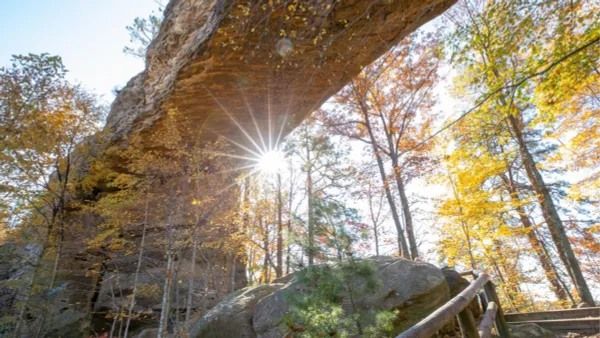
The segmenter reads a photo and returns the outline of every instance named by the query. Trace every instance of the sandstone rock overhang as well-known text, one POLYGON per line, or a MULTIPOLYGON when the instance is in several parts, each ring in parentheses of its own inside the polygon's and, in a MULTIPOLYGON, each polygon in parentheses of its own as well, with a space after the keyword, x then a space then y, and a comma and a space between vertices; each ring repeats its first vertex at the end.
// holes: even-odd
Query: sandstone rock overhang
POLYGON ((258 129, 265 140, 286 134, 369 64, 404 37, 451 6, 456 0, 271 0, 253 1, 231 0, 172 0, 166 8, 164 20, 158 35, 149 47, 145 71, 135 77, 121 90, 112 106, 107 125, 112 143, 125 141, 134 133, 146 134, 159 125, 168 112, 174 112, 190 138, 199 137, 209 139, 221 135, 250 147, 250 140, 240 129, 246 130, 252 139, 259 140, 258 129))

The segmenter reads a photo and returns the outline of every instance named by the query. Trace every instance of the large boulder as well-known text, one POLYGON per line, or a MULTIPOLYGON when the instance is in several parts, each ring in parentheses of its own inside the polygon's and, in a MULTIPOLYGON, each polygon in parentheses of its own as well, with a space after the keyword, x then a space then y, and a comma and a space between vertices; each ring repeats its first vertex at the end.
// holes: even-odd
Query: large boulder
MULTIPOLYGON (((282 337, 294 331, 285 320, 290 310, 290 296, 311 292, 311 287, 305 284, 299 276, 298 272, 284 279, 288 283, 278 283, 248 288, 231 295, 200 319, 196 319, 190 323, 190 337, 214 337, 217 332, 220 336, 235 337, 256 337, 261 338, 282 337)), ((397 310, 397 315, 393 323, 395 332, 400 332, 418 321, 450 299, 449 289, 441 270, 430 264, 389 257, 376 257, 365 260, 374 266, 374 278, 379 281, 377 288, 372 292, 358 295, 352 302, 363 309, 379 311, 388 310, 397 310)), ((345 299, 341 301, 344 311, 348 311, 345 299)), ((347 283, 355 283, 360 281, 354 280, 347 283)))
POLYGON ((228 296, 216 306, 198 320, 192 320, 192 324, 190 328, 190 337, 213 337, 217 336, 246 338, 255 337, 252 321, 256 303, 260 300, 284 286, 284 284, 267 284, 246 288, 238 291, 228 296))
MULTIPOLYGON (((464 289, 470 285, 470 282, 459 274, 458 272, 452 269, 446 267, 442 269, 444 276, 449 287, 451 296, 454 297, 464 290, 464 289)), ((469 309, 470 309, 474 317, 477 318, 482 315, 477 299, 474 299, 469 305, 469 309)))

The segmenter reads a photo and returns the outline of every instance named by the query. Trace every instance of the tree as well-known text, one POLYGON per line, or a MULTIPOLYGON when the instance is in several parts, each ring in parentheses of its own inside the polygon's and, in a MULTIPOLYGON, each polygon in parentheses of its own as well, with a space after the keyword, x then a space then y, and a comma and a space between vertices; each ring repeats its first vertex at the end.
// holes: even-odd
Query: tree
POLYGON ((145 18, 140 17, 136 17, 131 25, 126 26, 130 40, 130 45, 123 48, 123 52, 130 55, 141 58, 145 58, 147 49, 150 44, 157 35, 160 29, 163 18, 164 5, 159 2, 158 14, 154 11, 145 18))
MULTIPOLYGON (((547 131, 549 138, 556 139, 561 145, 556 155, 549 161, 551 165, 564 167, 574 170, 582 171, 581 179, 572 186, 570 197, 580 203, 587 203, 597 207, 600 196, 597 188, 600 184, 600 176, 597 165, 600 154, 600 107, 600 73, 597 55, 600 51, 600 47, 597 42, 559 64, 538 81, 535 88, 533 100, 540 113, 540 120, 555 127, 547 131)), ((600 25, 597 19, 597 14, 600 9, 597 3, 582 1, 557 1, 550 4, 546 4, 548 19, 557 23, 550 29, 545 31, 545 37, 549 42, 545 48, 538 51, 539 60, 556 59, 570 52, 572 48, 600 38, 600 25)))
POLYGON ((433 160, 427 153, 431 146, 416 146, 427 135, 433 116, 431 109, 435 101, 432 92, 437 80, 437 71, 440 59, 437 43, 431 36, 414 34, 405 39, 398 45, 371 65, 367 66, 349 85, 336 96, 335 102, 337 106, 334 111, 323 112, 325 123, 336 133, 368 144, 378 165, 380 175, 398 234, 398 241, 400 252, 403 256, 415 259, 419 256, 410 204, 406 191, 406 184, 416 177, 425 173, 432 165, 433 160), (396 192, 400 202, 402 217, 401 221, 394 200, 395 194, 389 186, 391 182, 395 183, 396 192), (408 246, 404 242, 404 229, 408 240, 408 246), (390 178, 386 172, 389 166, 391 173, 390 178))
POLYGON ((347 207, 338 201, 326 199, 316 199, 314 208, 315 214, 315 226, 319 244, 319 251, 325 261, 332 261, 343 262, 351 259, 358 251, 354 248, 360 237, 365 235, 366 227, 360 220, 357 210, 347 207))
POLYGON ((539 137, 538 130, 549 127, 540 119, 544 114, 531 102, 533 85, 520 85, 509 87, 504 90, 496 91, 507 83, 517 83, 540 67, 537 51, 541 50, 548 37, 539 27, 546 27, 552 20, 552 7, 534 2, 494 2, 466 1, 452 13, 451 18, 456 27, 453 43, 457 53, 455 59, 463 68, 464 87, 474 93, 494 93, 492 99, 485 103, 483 108, 488 112, 487 121, 503 126, 504 130, 510 137, 510 147, 515 150, 522 165, 523 171, 536 197, 540 211, 549 230, 560 257, 582 301, 589 304, 594 302, 560 216, 555 198, 540 169, 539 163, 551 148, 546 147, 539 137))
POLYGON ((366 190, 359 192, 360 196, 366 197, 368 205, 368 211, 369 219, 372 225, 375 255, 380 257, 380 243, 381 229, 386 217, 384 209, 385 192, 380 187, 371 177, 370 170, 366 169, 364 173, 361 173, 361 181, 366 183, 366 190))
POLYGON ((283 196, 282 177, 281 173, 277 173, 277 245, 276 249, 277 259, 276 276, 277 278, 282 277, 283 273, 283 216, 283 196))
POLYGON ((376 275, 376 267, 368 262, 355 259, 351 257, 347 262, 339 263, 335 266, 316 266, 310 267, 298 273, 299 280, 306 288, 305 292, 289 295, 290 310, 284 319, 284 323, 288 328, 290 335, 302 337, 318 337, 327 336, 344 337, 349 336, 372 337, 389 337, 393 335, 394 327, 393 323, 396 313, 389 311, 375 309, 364 301, 364 295, 374 291, 383 283, 376 275))
MULTIPOLYGON (((438 214, 443 223, 440 232, 440 252, 447 264, 463 266, 473 269, 491 269, 498 282, 505 300, 515 310, 530 310, 531 302, 528 297, 519 287, 520 283, 535 278, 526 266, 521 266, 522 257, 531 253, 522 239, 526 238, 533 250, 533 255, 540 261, 543 272, 559 300, 566 300, 566 294, 554 265, 541 243, 529 219, 529 213, 525 211, 531 204, 530 198, 516 200, 516 196, 510 192, 503 179, 506 173, 504 154, 494 155, 477 146, 470 137, 466 137, 470 142, 454 136, 463 142, 458 143, 444 162, 447 171, 440 174, 440 179, 446 181, 449 187, 448 197, 444 198, 438 206, 438 214), (524 217, 527 223, 522 224, 524 217)), ((479 120, 464 120, 454 132, 458 135, 468 135, 466 125, 476 128, 483 126, 479 120)))
POLYGON ((548 251, 544 244, 539 238, 535 231, 533 223, 525 209, 526 204, 524 203, 514 178, 511 168, 507 168, 507 173, 501 176, 503 182, 510 196, 510 202, 514 207, 531 246, 537 256, 544 271, 545 276, 551 285, 551 287, 557 298, 562 301, 566 301, 568 295, 573 303, 572 297, 562 282, 556 268, 548 254, 548 251))
MULTIPOLYGON (((0 68, 0 120, 2 153, 1 180, 3 191, 10 196, 13 212, 19 206, 34 208, 46 217, 51 226, 64 207, 68 187, 71 177, 70 171, 76 146, 88 136, 97 131, 103 111, 96 103, 94 96, 86 92, 79 86, 68 83, 65 78, 67 71, 58 56, 28 54, 13 56, 11 68, 0 68), (41 210, 47 206, 51 211, 49 215, 41 210), (35 198, 41 199, 34 203, 35 198), (49 196, 42 196, 45 192, 49 196)), ((19 218, 24 213, 12 212, 13 217, 19 218)), ((15 225, 19 219, 14 219, 9 222, 15 225)))
POLYGON ((213 292, 223 293, 233 291, 241 282, 236 280, 235 265, 241 263, 242 251, 241 234, 244 230, 239 226, 237 189, 229 184, 239 175, 230 169, 234 164, 230 158, 216 155, 231 151, 222 139, 207 143, 200 137, 191 140, 185 123, 179 124, 178 111, 172 110, 149 135, 132 135, 129 148, 109 148, 113 163, 103 158, 94 162, 82 184, 86 194, 96 195, 88 211, 99 216, 98 232, 88 243, 88 249, 106 257, 108 261, 124 256, 137 257, 136 267, 129 279, 111 266, 102 266, 99 273, 114 280, 117 288, 124 284, 128 287, 117 294, 117 300, 106 316, 113 319, 113 335, 126 337, 147 315, 148 308, 140 308, 141 303, 150 299, 155 303, 162 303, 160 313, 155 314, 161 326, 161 333, 183 330, 181 324, 185 318, 190 318, 194 311, 205 303, 197 298, 204 297, 208 302, 213 292), (228 280, 218 286, 208 277, 215 278, 214 271, 228 280), (164 258, 161 273, 156 273, 156 256, 164 258), (207 253, 217 257, 214 262, 206 260, 207 253), (206 262, 206 271, 198 268, 206 262), (229 260, 225 266, 220 258, 229 260), (120 167, 114 167, 115 161, 120 167))
MULTIPOLYGON (((28 228, 41 240, 42 250, 40 259, 45 257, 52 245, 54 257, 47 285, 48 290, 54 288, 60 259, 66 219, 65 212, 73 186, 73 167, 78 157, 83 156, 87 150, 84 140, 97 131, 103 112, 93 96, 79 86, 69 83, 65 78, 67 72, 60 57, 46 54, 13 55, 11 67, 0 67, 0 145, 2 149, 0 165, 0 183, 3 196, 9 202, 3 204, 3 213, 10 214, 9 225, 24 224, 26 219, 32 225, 28 228)), ((28 287, 28 294, 20 312, 16 332, 20 330, 32 288, 28 287)), ((38 328, 37 336, 43 331, 44 321, 42 316, 38 328)))
POLYGON ((317 126, 312 125, 307 122, 298 128, 298 132, 289 139, 290 154, 298 158, 302 170, 305 174, 306 216, 307 233, 306 238, 306 254, 308 258, 308 265, 312 266, 319 251, 315 241, 317 233, 315 210, 318 200, 326 200, 337 194, 341 194, 344 187, 348 184, 347 179, 353 173, 353 169, 345 163, 346 150, 336 146, 333 140, 328 136, 317 126))

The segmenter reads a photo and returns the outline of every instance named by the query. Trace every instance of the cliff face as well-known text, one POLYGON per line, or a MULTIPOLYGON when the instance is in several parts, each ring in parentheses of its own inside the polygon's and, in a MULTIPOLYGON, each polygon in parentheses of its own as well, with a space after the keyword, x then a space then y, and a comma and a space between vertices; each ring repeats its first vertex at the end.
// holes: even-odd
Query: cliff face
MULTIPOLYGON (((403 37, 448 8, 456 0, 345 0, 244 1, 240 0, 172 0, 168 5, 160 32, 149 48, 144 71, 133 78, 119 93, 112 106, 103 135, 108 139, 91 147, 95 160, 119 167, 124 158, 112 155, 111 150, 133 147, 132 139, 138 136, 142 141, 134 145, 142 150, 152 144, 153 132, 161 128, 169 114, 189 142, 210 142, 220 136, 239 144, 237 151, 254 148, 261 136, 275 139, 286 134, 359 72, 403 37)), ((92 328, 98 333, 111 324, 102 318, 118 304, 125 304, 131 292, 136 251, 133 247, 127 255, 115 257, 100 250, 90 250, 85 243, 97 233, 100 220, 79 210, 72 213, 65 238, 64 253, 58 276, 57 293, 51 296, 63 306, 48 315, 45 326, 57 335, 78 337, 92 328)), ((193 299, 195 309, 207 309, 228 293, 245 285, 243 261, 223 248, 213 248, 202 253, 197 262, 190 262, 190 251, 181 251, 176 259, 186 272, 192 264, 198 264, 195 274, 199 284, 193 299)), ((139 278, 150 289, 162 288, 165 263, 162 235, 159 229, 150 233, 147 245, 150 249, 145 254, 148 267, 139 278)), ((139 300, 136 310, 148 315, 140 320, 155 321, 160 301, 154 297, 139 300)), ((84 178, 89 169, 89 158, 79 158, 78 175, 84 178)), ((139 241, 142 225, 132 225, 128 235, 139 241)), ((102 187, 93 187, 93 191, 111 194, 102 187)))

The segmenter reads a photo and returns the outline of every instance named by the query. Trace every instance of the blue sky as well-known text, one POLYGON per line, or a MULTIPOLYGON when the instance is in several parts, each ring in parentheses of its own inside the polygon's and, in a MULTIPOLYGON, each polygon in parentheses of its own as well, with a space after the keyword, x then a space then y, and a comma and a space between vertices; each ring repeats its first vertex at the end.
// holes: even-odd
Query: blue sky
POLYGON ((108 102, 112 100, 111 89, 125 85, 128 79, 143 69, 143 60, 124 54, 122 50, 129 40, 125 26, 129 25, 136 16, 145 16, 158 8, 157 0, 0 0, 0 66, 8 66, 12 54, 40 53, 45 52, 62 56, 64 63, 69 71, 69 78, 84 85, 88 89, 102 96, 104 101, 108 102))

